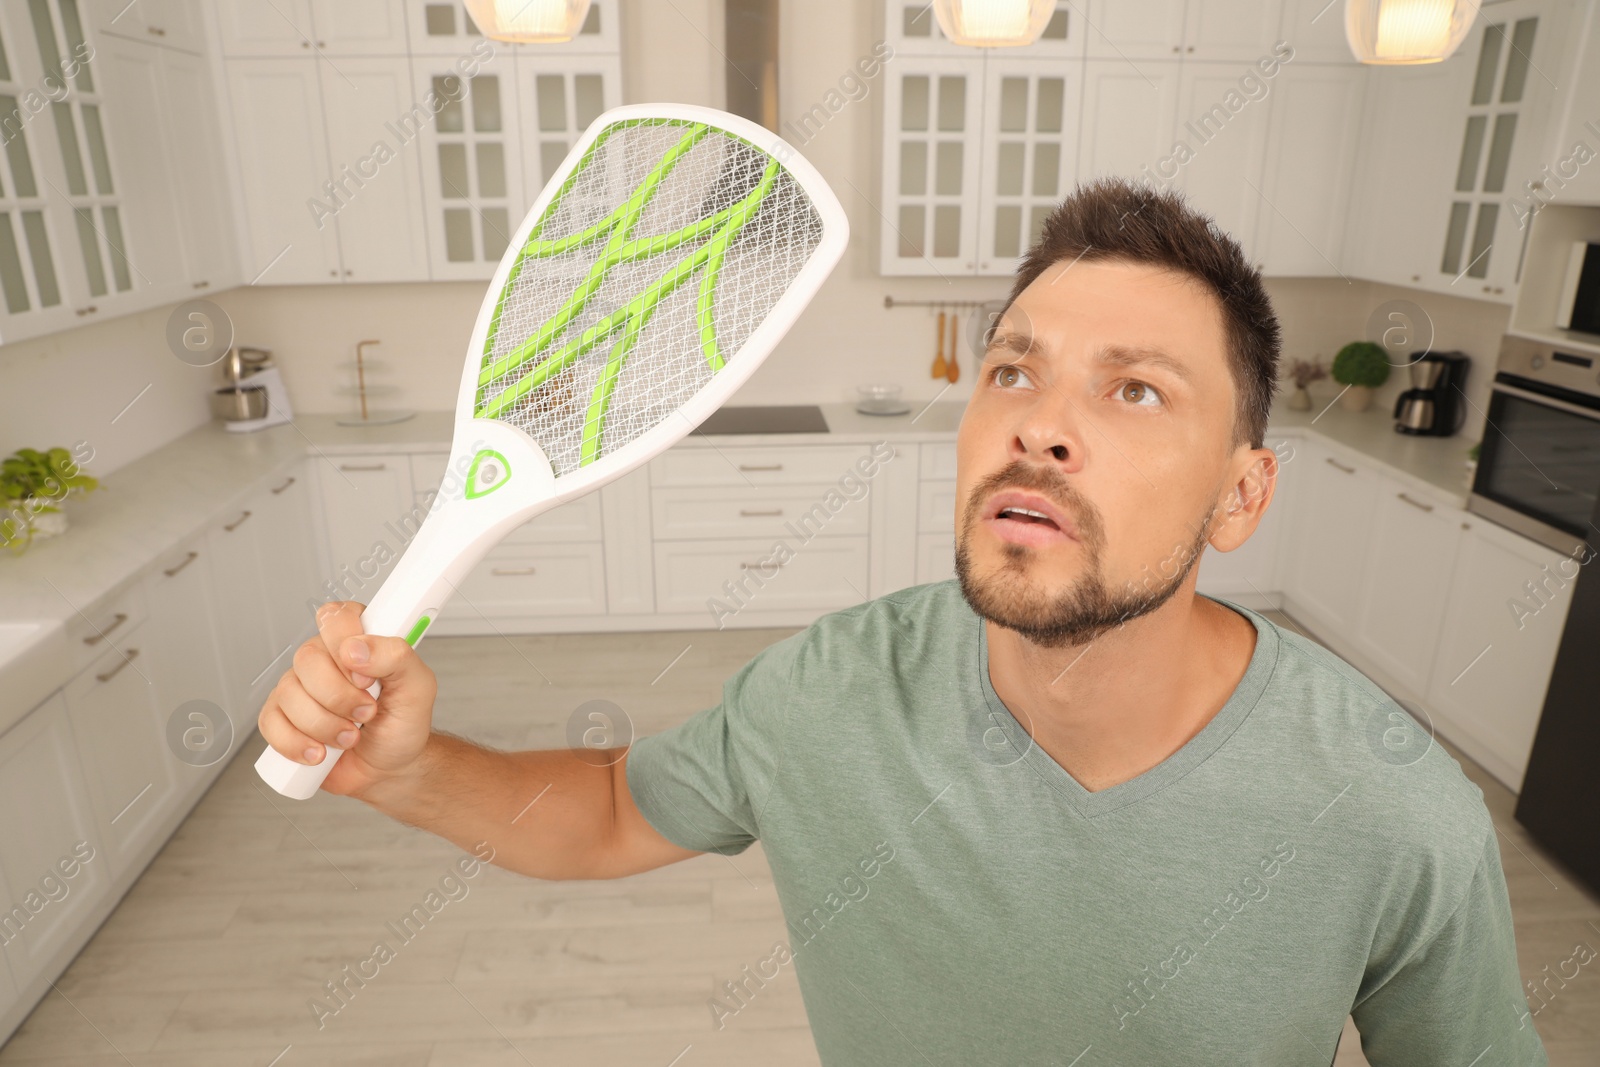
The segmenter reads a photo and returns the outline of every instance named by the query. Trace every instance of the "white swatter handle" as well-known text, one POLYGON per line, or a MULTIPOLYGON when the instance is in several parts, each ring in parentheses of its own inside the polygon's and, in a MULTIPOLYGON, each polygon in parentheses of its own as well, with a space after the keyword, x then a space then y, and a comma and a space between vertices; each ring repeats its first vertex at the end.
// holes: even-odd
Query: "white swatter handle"
MULTIPOLYGON (((517 492, 498 492, 467 500, 459 491, 441 497, 362 614, 362 632, 375 635, 407 637, 414 646, 473 567, 512 529, 556 503, 553 497, 554 480, 547 459, 524 434, 499 424, 486 429, 480 421, 474 427, 492 439, 486 444, 509 458, 513 479, 522 479, 517 492)), ((254 766, 263 781, 285 797, 302 800, 314 796, 344 750, 327 744, 323 760, 314 766, 296 762, 267 746, 254 766)), ((375 680, 368 690, 376 700, 381 688, 375 680)), ((481 437, 466 454, 485 444, 481 437)), ((451 464, 457 463, 459 453, 452 452, 451 464)))

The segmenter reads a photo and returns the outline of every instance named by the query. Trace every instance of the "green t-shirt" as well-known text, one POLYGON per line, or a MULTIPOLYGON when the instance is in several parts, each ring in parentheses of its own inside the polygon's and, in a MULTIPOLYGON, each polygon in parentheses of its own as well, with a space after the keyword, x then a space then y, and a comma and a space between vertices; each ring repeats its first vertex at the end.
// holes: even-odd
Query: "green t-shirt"
POLYGON ((739 1026, 738 1014, 794 969, 823 1064, 972 1064, 1328 1067, 1347 1014, 1353 1014, 1373 1067, 1525 1067, 1548 1063, 1522 989, 1496 832, 1479 790, 1426 731, 1371 681, 1326 649, 1235 604, 1259 634, 1249 667, 1226 705, 1198 734, 1159 765, 1125 783, 1089 793, 1036 745, 991 688, 984 626, 952 581, 913 587, 828 616, 760 653, 726 682, 721 703, 662 733, 637 739, 626 762, 629 789, 649 823, 682 847, 733 855, 762 840, 788 927, 788 940, 721 979, 708 1007, 715 1028, 739 1026))

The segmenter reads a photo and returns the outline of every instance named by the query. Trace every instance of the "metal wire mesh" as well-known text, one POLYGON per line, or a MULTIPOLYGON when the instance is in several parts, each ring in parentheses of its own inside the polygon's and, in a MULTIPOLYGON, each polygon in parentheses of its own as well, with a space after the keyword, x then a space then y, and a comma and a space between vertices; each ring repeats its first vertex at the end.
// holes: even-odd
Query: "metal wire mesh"
POLYGON ((480 372, 475 413, 519 426, 541 445, 559 478, 623 446, 674 414, 736 355, 794 280, 823 237, 823 220, 800 185, 767 153, 721 130, 680 120, 615 123, 602 132, 521 249, 488 337, 480 372))

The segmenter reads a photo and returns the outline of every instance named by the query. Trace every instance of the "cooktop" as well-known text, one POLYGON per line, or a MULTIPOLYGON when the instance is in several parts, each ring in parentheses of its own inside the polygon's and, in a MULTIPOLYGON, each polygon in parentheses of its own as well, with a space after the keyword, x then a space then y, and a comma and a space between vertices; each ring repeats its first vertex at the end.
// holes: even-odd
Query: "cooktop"
POLYGON ((699 435, 808 433, 827 433, 829 428, 820 408, 815 405, 794 406, 735 406, 723 407, 711 415, 692 432, 699 435))

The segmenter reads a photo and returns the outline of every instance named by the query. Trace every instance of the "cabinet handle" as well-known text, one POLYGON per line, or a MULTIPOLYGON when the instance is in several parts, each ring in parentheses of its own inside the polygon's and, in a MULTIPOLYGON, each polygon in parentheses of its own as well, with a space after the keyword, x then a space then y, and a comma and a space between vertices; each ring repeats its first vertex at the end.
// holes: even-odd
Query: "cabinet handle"
POLYGON ((232 523, 223 525, 223 529, 228 532, 232 532, 245 522, 252 514, 250 510, 245 510, 239 519, 232 523))
POLYGON ((174 567, 162 570, 167 577, 174 577, 197 558, 199 553, 191 549, 187 554, 185 559, 174 567))
POLYGON ((1187 53, 1193 53, 1196 47, 1190 44, 1187 48, 1187 53))
POLYGON ((103 683, 108 681, 136 658, 139 654, 139 649, 129 649, 120 663, 110 670, 96 675, 96 680, 103 683))
POLYGON ((128 615, 124 613, 117 613, 111 623, 104 630, 83 638, 83 643, 88 646, 93 646, 99 644, 109 632, 115 629, 128 619, 128 615))
POLYGON ((1434 506, 1430 504, 1418 501, 1410 497, 1404 491, 1397 494, 1400 499, 1426 512, 1430 512, 1434 510, 1434 506))
MULTIPOLYGON (((758 563, 740 562, 740 570, 764 569, 775 564, 768 562, 758 563)), ((785 565, 787 561, 778 561, 775 565, 780 568, 785 565)))
POLYGON ((197 282, 193 283, 192 288, 196 290, 204 289, 209 287, 209 280, 202 280, 197 282))
POLYGON ((296 480, 294 476, 289 476, 287 480, 281 485, 270 490, 274 495, 278 495, 285 491, 294 484, 296 480))
POLYGON ((1182 47, 1175 45, 1171 48, 1173 53, 1179 53, 1182 47))
POLYGON ((93 305, 90 305, 83 308, 76 309, 75 314, 80 317, 97 312, 97 307, 93 305))
POLYGON ((490 572, 495 576, 526 576, 536 574, 536 567, 516 568, 507 568, 495 567, 490 572))
POLYGON ((740 464, 738 469, 742 472, 775 471, 779 471, 783 469, 783 465, 779 462, 778 464, 762 465, 740 464))
POLYGON ((381 471, 386 469, 386 464, 382 463, 365 465, 347 464, 340 464, 339 470, 343 471, 381 471))
POLYGON ((1464 521, 1460 524, 1462 530, 1469 530, 1472 528, 1470 523, 1464 521))
POLYGON ((147 28, 147 32, 156 36, 165 36, 166 32, 164 28, 151 26, 147 28))
POLYGON ((1331 457, 1324 457, 1327 463, 1346 473, 1354 473, 1356 468, 1344 465, 1331 457))
POLYGON ((757 510, 740 509, 740 517, 775 517, 780 516, 784 513, 782 508, 777 509, 756 511, 757 510))

